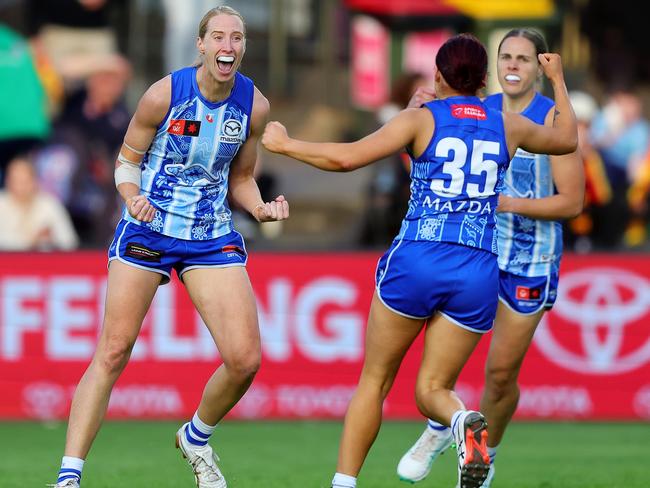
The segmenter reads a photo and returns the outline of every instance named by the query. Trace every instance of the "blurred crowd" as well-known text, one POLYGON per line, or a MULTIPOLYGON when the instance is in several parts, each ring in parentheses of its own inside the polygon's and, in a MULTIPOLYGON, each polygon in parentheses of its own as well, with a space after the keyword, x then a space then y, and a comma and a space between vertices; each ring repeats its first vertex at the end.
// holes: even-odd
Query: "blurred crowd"
MULTIPOLYGON (((106 248, 122 209, 113 180, 114 162, 132 113, 124 98, 132 76, 132 66, 123 52, 111 16, 116 9, 128 9, 128 2, 117 0, 14 0, 23 5, 22 30, 0 20, 0 135, 0 212, 13 217, 0 219, 0 250, 106 248)), ((650 128, 637 87, 618 82, 597 97, 584 91, 572 91, 572 101, 580 122, 580 144, 588 182, 584 213, 565 224, 566 247, 580 252, 646 248, 650 209, 650 128)), ((359 238, 359 247, 383 246, 395 236, 407 207, 409 192, 408 160, 403 154, 374 166, 374 175, 367 190, 366 205, 359 238)), ((178 20, 169 24, 164 49, 167 72, 192 62, 195 23, 211 2, 176 2, 171 0, 162 2, 166 17, 178 20), (172 39, 190 41, 182 45, 172 39)), ((415 88, 428 81, 418 74, 406 73, 395 81, 389 103, 376 114, 378 126, 406 105, 415 88)), ((265 194, 275 191, 271 172, 262 172, 259 180, 265 194)), ((242 227, 251 223, 240 219, 242 227)))
POLYGON ((5 85, 0 92, 3 115, 0 127, 0 206, 7 217, 0 220, 0 248, 11 250, 48 249, 72 249, 78 247, 105 247, 109 241, 120 210, 113 182, 114 161, 131 116, 124 99, 125 91, 131 77, 131 67, 125 56, 119 52, 116 34, 110 23, 109 10, 111 2, 104 0, 69 0, 56 2, 29 0, 25 9, 24 32, 19 32, 5 24, 0 24, 0 44, 1 48, 0 79, 5 85))

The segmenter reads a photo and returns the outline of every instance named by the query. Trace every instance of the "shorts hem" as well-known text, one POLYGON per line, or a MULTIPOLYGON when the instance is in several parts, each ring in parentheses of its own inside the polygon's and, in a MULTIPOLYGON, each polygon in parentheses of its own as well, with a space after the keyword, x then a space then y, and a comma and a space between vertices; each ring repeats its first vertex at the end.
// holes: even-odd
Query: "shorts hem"
POLYGON ((466 325, 454 319, 447 314, 443 312, 439 311, 440 315, 442 316, 451 322, 455 325, 468 331, 480 334, 485 334, 491 331, 493 327, 493 326, 486 330, 481 329, 477 329, 466 325))
POLYGON ((108 264, 114 260, 117 260, 127 265, 140 269, 156 273, 162 275, 167 279, 160 284, 167 284, 171 279, 171 274, 159 269, 153 268, 148 267, 131 262, 120 257, 116 256, 108 259, 108 264))
POLYGON ((238 267, 245 267, 247 264, 247 259, 245 262, 239 263, 216 264, 210 265, 211 264, 199 265, 194 265, 183 268, 178 274, 179 278, 181 278, 188 271, 195 269, 219 268, 238 267))
POLYGON ((549 310, 553 306, 544 302, 537 308, 532 311, 528 312, 523 312, 514 308, 508 301, 500 295, 498 296, 499 302, 503 303, 507 308, 513 312, 523 316, 531 316, 536 314, 543 310, 549 310))
POLYGON ((423 317, 410 315, 403 312, 401 312, 390 306, 389 306, 381 296, 381 293, 379 287, 376 287, 377 296, 381 302, 386 308, 395 313, 399 315, 407 318, 421 320, 425 320, 429 318, 431 316, 421 316, 423 317))

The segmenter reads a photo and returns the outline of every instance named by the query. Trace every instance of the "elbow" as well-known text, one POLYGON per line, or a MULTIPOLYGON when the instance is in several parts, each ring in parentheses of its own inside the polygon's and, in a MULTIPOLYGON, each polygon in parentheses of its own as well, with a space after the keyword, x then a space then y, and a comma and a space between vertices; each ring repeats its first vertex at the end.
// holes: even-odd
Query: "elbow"
POLYGON ((334 165, 335 171, 342 172, 350 172, 358 168, 353 160, 349 158, 342 157, 333 161, 334 165))
POLYGON ((572 219, 578 217, 582 212, 584 207, 583 202, 584 199, 580 199, 579 201, 573 202, 566 208, 566 213, 564 217, 566 219, 572 219))

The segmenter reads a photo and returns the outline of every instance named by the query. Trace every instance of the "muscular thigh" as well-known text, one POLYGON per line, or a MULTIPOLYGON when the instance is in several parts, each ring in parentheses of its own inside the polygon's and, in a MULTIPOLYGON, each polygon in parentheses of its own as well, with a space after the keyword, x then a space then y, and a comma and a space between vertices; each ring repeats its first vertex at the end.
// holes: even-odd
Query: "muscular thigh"
POLYGON ((386 307, 375 294, 370 309, 366 334, 365 349, 364 372, 383 377, 387 374, 394 375, 399 367, 401 361, 409 347, 423 326, 423 320, 406 317, 395 312, 386 307))
POLYGON ((463 367, 481 338, 482 334, 460 327, 442 314, 438 314, 430 320, 426 331, 423 357, 418 377, 418 383, 422 385, 441 387, 452 389, 463 367))
POLYGON ((544 313, 543 309, 534 314, 521 314, 514 311, 501 301, 498 306, 497 313, 491 339, 487 362, 487 369, 514 369, 520 366, 533 338, 536 329, 544 313))
POLYGON ((257 313, 253 291, 245 267, 241 266, 219 268, 195 268, 183 273, 183 281, 194 304, 214 339, 224 360, 231 354, 240 353, 259 353, 260 343, 257 313))
POLYGON ((130 342, 134 342, 157 289, 161 282, 162 276, 155 272, 134 267, 116 260, 109 263, 105 310, 105 315, 101 338, 120 336, 130 342))

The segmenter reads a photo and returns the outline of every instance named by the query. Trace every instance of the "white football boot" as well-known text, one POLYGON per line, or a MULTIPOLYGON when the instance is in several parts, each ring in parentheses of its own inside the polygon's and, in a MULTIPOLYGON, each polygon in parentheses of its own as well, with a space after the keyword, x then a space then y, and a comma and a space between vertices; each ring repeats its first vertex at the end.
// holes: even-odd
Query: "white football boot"
POLYGON ((438 456, 451 446, 453 440, 453 436, 450 429, 438 430, 433 429, 427 425, 424 432, 411 448, 405 453, 399 462, 397 468, 397 474, 401 480, 413 483, 423 480, 429 474, 432 464, 438 456))
POLYGON ((458 461, 458 488, 481 488, 488 475, 490 468, 490 460, 487 451, 487 423, 484 417, 480 412, 472 411, 465 411, 456 421, 452 429, 457 451, 458 461))
POLYGON ((185 428, 189 425, 189 421, 179 429, 176 434, 176 447, 179 448, 184 458, 188 461, 194 472, 197 488, 227 488, 226 481, 217 465, 218 457, 213 451, 210 445, 199 446, 193 445, 186 440, 185 433, 185 428))

